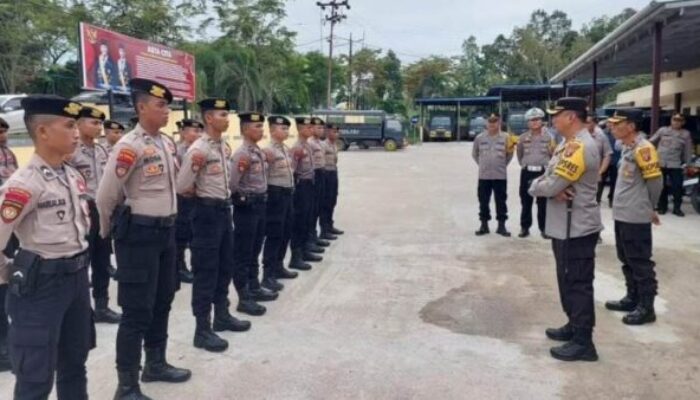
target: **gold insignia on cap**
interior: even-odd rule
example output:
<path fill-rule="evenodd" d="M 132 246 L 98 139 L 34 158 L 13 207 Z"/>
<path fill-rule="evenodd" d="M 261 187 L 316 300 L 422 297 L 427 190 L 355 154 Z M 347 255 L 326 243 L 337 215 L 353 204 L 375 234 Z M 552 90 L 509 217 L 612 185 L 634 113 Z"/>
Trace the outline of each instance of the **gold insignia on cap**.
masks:
<path fill-rule="evenodd" d="M 92 117 L 97 118 L 101 118 L 103 114 L 100 110 L 93 108 L 91 111 L 91 113 Z"/>
<path fill-rule="evenodd" d="M 310 124 L 311 122 L 308 118 L 306 119 L 304 119 L 304 124 Z"/>
<path fill-rule="evenodd" d="M 257 114 L 252 114 L 250 118 L 252 119 L 250 120 L 256 122 L 260 121 L 260 116 Z"/>
<path fill-rule="evenodd" d="M 68 114 L 76 116 L 79 115 L 80 111 L 82 107 L 79 103 L 70 102 L 64 109 L 64 111 Z"/>
<path fill-rule="evenodd" d="M 216 100 L 214 106 L 216 108 L 226 108 L 226 101 L 224 100 Z"/>
<path fill-rule="evenodd" d="M 159 86 L 155 86 L 155 85 L 151 87 L 150 94 L 156 97 L 162 98 L 166 98 L 165 97 L 166 90 L 163 88 Z"/>
<path fill-rule="evenodd" d="M 274 121 L 278 124 L 283 124 L 284 122 L 285 121 L 281 118 L 276 118 L 276 121 Z"/>

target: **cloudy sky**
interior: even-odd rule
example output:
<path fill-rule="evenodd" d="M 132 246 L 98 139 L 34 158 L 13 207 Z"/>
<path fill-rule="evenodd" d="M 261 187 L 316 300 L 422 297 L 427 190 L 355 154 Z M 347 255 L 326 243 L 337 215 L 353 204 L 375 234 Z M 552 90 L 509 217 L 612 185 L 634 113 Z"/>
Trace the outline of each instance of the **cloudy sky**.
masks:
<path fill-rule="evenodd" d="M 490 43 L 499 34 L 509 34 L 515 26 L 522 26 L 527 22 L 532 11 L 539 8 L 551 12 L 557 9 L 564 11 L 570 16 L 576 29 L 598 16 L 616 14 L 628 7 L 638 10 L 649 4 L 649 0 L 585 0 L 576 2 L 556 0 L 362 0 L 349 0 L 352 8 L 346 12 L 348 18 L 336 27 L 338 37 L 348 38 L 352 32 L 354 40 L 365 36 L 365 44 L 369 47 L 395 50 L 404 62 L 410 62 L 432 54 L 448 56 L 460 54 L 462 41 L 471 35 L 475 36 L 480 44 Z M 316 0 L 288 0 L 286 26 L 298 32 L 297 51 L 321 50 L 321 28 L 325 38 L 329 33 L 328 25 L 322 28 L 320 9 L 316 5 Z M 338 53 L 348 53 L 347 41 L 340 39 L 336 48 Z M 328 47 L 324 40 L 323 51 L 327 52 Z"/>

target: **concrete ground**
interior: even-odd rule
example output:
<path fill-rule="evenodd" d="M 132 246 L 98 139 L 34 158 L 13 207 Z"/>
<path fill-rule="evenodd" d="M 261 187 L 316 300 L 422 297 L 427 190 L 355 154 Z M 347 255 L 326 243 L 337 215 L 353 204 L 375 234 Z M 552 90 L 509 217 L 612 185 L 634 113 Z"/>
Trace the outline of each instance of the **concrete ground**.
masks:
<path fill-rule="evenodd" d="M 327 251 L 324 261 L 295 281 L 288 281 L 280 300 L 269 304 L 267 316 L 254 318 L 251 332 L 224 335 L 230 342 L 229 351 L 216 355 L 192 348 L 194 320 L 190 313 L 190 286 L 178 292 L 171 317 L 170 362 L 193 369 L 193 380 L 183 384 L 143 384 L 143 391 L 156 399 L 687 399 L 700 399 L 700 260 L 700 218 L 686 205 L 687 217 L 663 216 L 663 225 L 654 230 L 660 289 L 657 324 L 629 328 L 620 322 L 622 314 L 605 311 L 603 301 L 622 296 L 624 287 L 615 253 L 610 209 L 604 204 L 602 211 L 606 227 L 597 255 L 596 306 L 598 325 L 594 336 L 602 359 L 597 363 L 564 363 L 551 359 L 548 352 L 553 343 L 544 337 L 544 328 L 563 323 L 557 295 L 553 260 L 548 243 L 536 235 L 527 239 L 473 236 L 478 226 L 475 165 L 471 158 L 471 143 L 454 144 L 425 144 L 394 153 L 372 150 L 341 153 L 341 193 L 336 224 L 348 232 Z M 98 348 L 91 352 L 88 365 L 90 398 L 110 399 L 116 387 L 114 364 L 115 326 L 98 325 Z M 517 163 L 510 164 L 509 196 L 510 230 L 517 234 L 519 211 Z M 0 398 L 11 398 L 12 375 L 0 374 Z"/>

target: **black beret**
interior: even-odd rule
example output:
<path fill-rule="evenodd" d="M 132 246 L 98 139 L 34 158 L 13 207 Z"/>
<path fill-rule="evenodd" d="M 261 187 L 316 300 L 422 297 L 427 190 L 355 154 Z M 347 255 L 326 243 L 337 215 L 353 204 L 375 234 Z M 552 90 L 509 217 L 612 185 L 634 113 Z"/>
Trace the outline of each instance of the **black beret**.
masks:
<path fill-rule="evenodd" d="M 553 108 L 547 110 L 547 113 L 551 115 L 556 115 L 563 111 L 571 111 L 582 112 L 586 113 L 588 109 L 588 102 L 584 98 L 576 97 L 565 97 L 557 100 Z"/>
<path fill-rule="evenodd" d="M 608 118 L 608 121 L 612 123 L 616 123 L 624 121 L 628 121 L 637 123 L 641 121 L 643 114 L 642 110 L 634 108 L 628 108 L 624 109 L 617 109 L 612 117 Z"/>
<path fill-rule="evenodd" d="M 203 100 L 198 103 L 202 112 L 212 110 L 224 110 L 228 111 L 231 109 L 230 104 L 227 100 L 219 98 L 208 98 Z"/>
<path fill-rule="evenodd" d="M 265 121 L 265 117 L 263 114 L 256 112 L 244 112 L 238 114 L 239 118 L 242 123 L 261 123 Z"/>
<path fill-rule="evenodd" d="M 134 78 L 129 81 L 130 89 L 134 92 L 140 92 L 151 95 L 151 96 L 164 99 L 170 104 L 173 100 L 173 96 L 170 90 L 165 86 L 155 81 L 146 79 L 138 78 Z"/>
<path fill-rule="evenodd" d="M 0 118 L 0 128 L 5 129 L 9 129 L 9 124 L 2 118 Z"/>
<path fill-rule="evenodd" d="M 270 125 L 278 125 L 291 126 L 291 121 L 287 118 L 283 116 L 271 116 L 267 118 Z"/>
<path fill-rule="evenodd" d="M 312 125 L 318 126 L 321 125 L 325 125 L 325 124 L 324 120 L 318 117 L 312 117 Z"/>
<path fill-rule="evenodd" d="M 295 121 L 298 126 L 305 125 L 311 125 L 312 123 L 312 121 L 310 117 L 297 117 L 296 116 Z"/>
<path fill-rule="evenodd" d="M 178 122 L 179 123 L 178 127 L 181 129 L 191 127 L 197 128 L 204 129 L 204 125 L 200 122 L 196 120 L 190 119 L 184 119 Z"/>
<path fill-rule="evenodd" d="M 80 118 L 90 118 L 99 119 L 103 121 L 107 118 L 106 117 L 105 113 L 98 109 L 93 107 L 87 106 L 83 106 L 79 114 Z"/>
<path fill-rule="evenodd" d="M 110 120 L 105 120 L 103 123 L 103 127 L 106 129 L 116 129 L 125 130 L 125 127 L 120 123 L 116 121 Z"/>
<path fill-rule="evenodd" d="M 75 119 L 78 119 L 81 111 L 83 107 L 80 103 L 74 102 L 62 97 L 50 95 L 35 95 L 26 97 L 21 100 L 21 104 L 26 116 L 39 115 L 53 115 L 62 116 Z"/>

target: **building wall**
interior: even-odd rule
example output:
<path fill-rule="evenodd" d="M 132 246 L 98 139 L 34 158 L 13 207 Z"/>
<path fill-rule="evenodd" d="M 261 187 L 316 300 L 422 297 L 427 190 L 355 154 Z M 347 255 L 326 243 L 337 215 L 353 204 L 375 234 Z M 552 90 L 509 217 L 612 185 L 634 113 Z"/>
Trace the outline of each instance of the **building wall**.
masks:
<path fill-rule="evenodd" d="M 678 78 L 676 73 L 670 73 L 662 74 L 662 79 L 660 87 L 660 100 L 661 108 L 667 110 L 674 110 L 675 93 L 682 93 L 681 111 L 689 110 L 688 115 L 693 115 L 700 116 L 700 69 L 696 69 L 683 72 L 682 77 Z M 652 86 L 650 85 L 628 91 L 619 93 L 616 102 L 619 105 L 632 105 L 636 107 L 651 107 L 651 102 Z"/>

